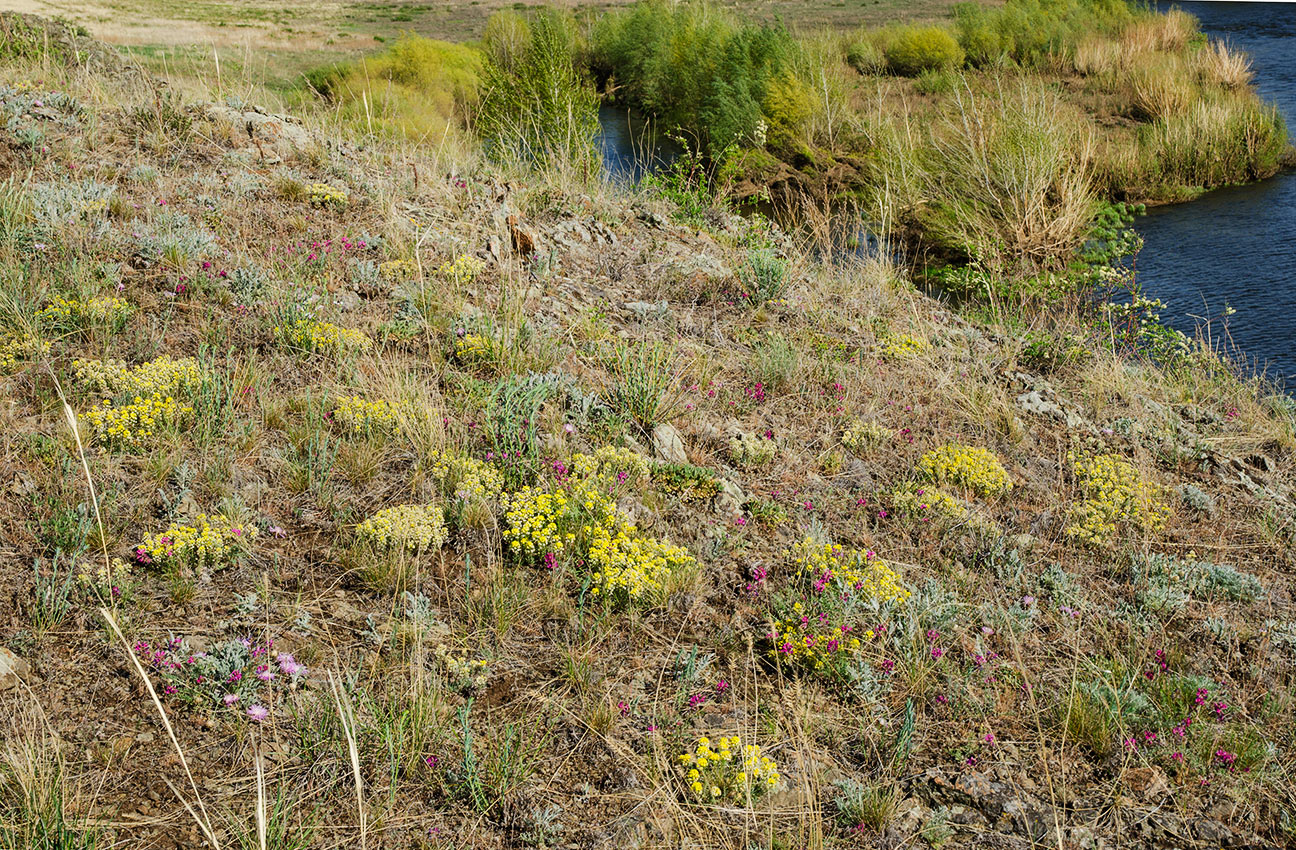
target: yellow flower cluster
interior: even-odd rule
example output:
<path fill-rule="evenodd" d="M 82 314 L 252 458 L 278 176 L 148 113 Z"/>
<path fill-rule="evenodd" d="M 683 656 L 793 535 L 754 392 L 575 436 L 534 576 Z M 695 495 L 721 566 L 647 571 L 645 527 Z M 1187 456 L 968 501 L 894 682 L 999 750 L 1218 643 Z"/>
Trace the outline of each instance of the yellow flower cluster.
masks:
<path fill-rule="evenodd" d="M 437 273 L 448 281 L 460 285 L 471 283 L 486 266 L 485 262 L 475 257 L 467 255 L 461 255 L 453 261 L 444 263 L 438 268 Z"/>
<path fill-rule="evenodd" d="M 695 747 L 679 755 L 677 760 L 688 788 L 695 799 L 706 802 L 747 803 L 757 796 L 778 786 L 780 777 L 776 762 L 763 754 L 760 745 L 744 745 L 740 737 L 736 735 L 729 737 L 721 737 L 714 747 L 708 737 L 699 738 Z"/>
<path fill-rule="evenodd" d="M 861 455 L 885 443 L 891 435 L 890 431 L 874 422 L 853 418 L 845 427 L 841 435 L 841 441 L 844 446 L 856 455 Z"/>
<path fill-rule="evenodd" d="M 665 578 L 675 571 L 695 563 L 693 557 L 683 548 L 662 540 L 641 536 L 632 522 L 616 508 L 606 477 L 633 474 L 619 465 L 628 464 L 634 474 L 642 475 L 641 460 L 614 450 L 605 453 L 601 464 L 597 455 L 575 460 L 573 465 L 585 476 L 573 475 L 566 484 L 552 489 L 529 487 L 504 497 L 504 542 L 514 557 L 528 562 L 543 558 L 550 566 L 558 556 L 584 560 L 591 576 L 591 592 L 595 597 L 636 601 L 654 595 L 662 589 Z"/>
<path fill-rule="evenodd" d="M 895 508 L 912 516 L 956 520 L 964 519 L 968 514 L 968 507 L 957 498 L 935 487 L 925 487 L 917 488 L 912 485 L 906 485 L 896 490 L 892 495 L 892 503 Z"/>
<path fill-rule="evenodd" d="M 439 549 L 445 541 L 448 534 L 444 521 L 442 508 L 435 504 L 403 505 L 381 510 L 358 525 L 356 530 L 358 537 L 380 550 L 406 550 L 416 553 L 422 551 Z"/>
<path fill-rule="evenodd" d="M 48 355 L 51 346 L 50 342 L 24 334 L 5 337 L 0 337 L 0 370 L 7 371 L 16 367 L 20 362 L 24 362 Z"/>
<path fill-rule="evenodd" d="M 91 200 L 82 202 L 80 206 L 80 210 L 83 216 L 87 219 L 91 219 L 99 216 L 107 212 L 109 205 L 107 198 L 98 198 Z"/>
<path fill-rule="evenodd" d="M 503 504 L 506 527 L 503 534 L 504 542 L 514 556 L 526 560 L 532 560 L 547 554 L 561 555 L 576 543 L 575 528 L 576 524 L 568 514 L 577 512 L 569 509 L 569 493 L 563 488 L 551 491 L 538 487 L 526 487 L 503 498 Z M 595 496 L 590 502 L 588 510 L 592 513 L 613 510 L 598 500 L 604 497 Z"/>
<path fill-rule="evenodd" d="M 164 355 L 154 360 L 129 369 L 122 360 L 74 360 L 73 365 L 76 379 L 90 390 L 105 395 L 126 394 L 144 396 L 188 395 L 198 390 L 202 381 L 202 372 L 194 358 L 188 357 L 176 360 Z"/>
<path fill-rule="evenodd" d="M 748 432 L 744 432 L 729 440 L 728 448 L 730 456 L 734 462 L 744 467 L 753 468 L 762 467 L 772 462 L 776 453 L 776 443 L 772 440 L 764 439 L 758 435 Z"/>
<path fill-rule="evenodd" d="M 474 333 L 468 333 L 461 337 L 456 338 L 454 342 L 454 355 L 456 359 L 463 363 L 473 362 L 487 358 L 491 350 L 491 341 L 483 335 Z"/>
<path fill-rule="evenodd" d="M 392 283 L 399 283 L 413 278 L 417 272 L 417 267 L 412 261 L 405 259 L 396 259 L 381 263 L 378 267 L 379 275 L 385 280 Z"/>
<path fill-rule="evenodd" d="M 299 319 L 290 325 L 275 327 L 275 333 L 291 345 L 302 349 L 337 354 L 352 351 L 366 352 L 372 349 L 373 343 L 370 337 L 359 331 L 340 327 L 331 323 L 305 319 Z"/>
<path fill-rule="evenodd" d="M 96 441 L 102 444 L 128 450 L 140 447 L 164 430 L 179 427 L 194 414 L 193 406 L 180 404 L 174 397 L 154 393 L 147 396 L 136 395 L 126 404 L 115 406 L 112 400 L 106 400 L 82 415 Z"/>
<path fill-rule="evenodd" d="M 1163 500 L 1160 487 L 1153 482 L 1144 480 L 1135 467 L 1115 454 L 1106 454 L 1078 460 L 1072 452 L 1067 457 L 1085 498 L 1071 510 L 1070 523 L 1065 531 L 1068 536 L 1089 544 L 1100 544 L 1113 537 L 1120 523 L 1131 523 L 1146 531 L 1155 531 L 1163 528 L 1170 513 L 1169 505 Z"/>
<path fill-rule="evenodd" d="M 339 398 L 333 413 L 334 419 L 347 430 L 356 434 L 368 434 L 391 433 L 398 429 L 400 418 L 400 408 L 385 400 L 369 401 L 359 396 L 349 395 Z"/>
<path fill-rule="evenodd" d="M 674 571 L 695 563 L 693 557 L 683 548 L 661 540 L 639 536 L 634 526 L 618 516 L 614 525 L 587 527 L 589 538 L 588 555 L 592 581 L 591 594 L 597 597 L 637 600 L 661 592 L 664 580 Z"/>
<path fill-rule="evenodd" d="M 307 188 L 307 199 L 311 206 L 323 208 L 330 207 L 341 209 L 347 205 L 349 198 L 348 194 L 345 190 L 322 183 L 317 182 L 310 184 Z"/>
<path fill-rule="evenodd" d="M 952 444 L 948 444 L 925 453 L 919 462 L 919 469 L 926 478 L 936 483 L 957 485 L 986 497 L 999 495 L 1011 489 L 1012 485 L 1003 466 L 994 454 L 983 448 Z"/>
<path fill-rule="evenodd" d="M 650 468 L 647 460 L 641 455 L 628 448 L 609 446 L 603 446 L 596 450 L 593 455 L 579 453 L 572 456 L 572 473 L 576 478 L 585 480 L 598 479 L 603 485 L 612 486 L 623 484 L 630 486 L 637 486 L 647 481 L 650 475 Z"/>
<path fill-rule="evenodd" d="M 831 586 L 836 597 L 847 594 L 884 603 L 903 603 L 912 594 L 902 583 L 899 575 L 888 563 L 870 551 L 851 550 L 827 543 L 818 543 L 813 538 L 807 537 L 794 546 L 791 552 L 793 563 L 798 569 L 798 576 L 820 594 Z"/>
<path fill-rule="evenodd" d="M 255 526 L 234 526 L 225 515 L 210 516 L 203 514 L 196 517 L 193 525 L 172 523 L 166 530 L 156 535 L 147 535 L 134 551 L 136 561 L 146 564 L 155 564 L 167 568 L 189 567 L 194 570 L 205 568 L 216 569 L 234 562 L 258 534 Z"/>
<path fill-rule="evenodd" d="M 489 464 L 470 457 L 444 452 L 433 453 L 430 471 L 432 477 L 438 484 L 444 497 L 464 502 L 494 503 L 501 498 L 504 485 L 503 476 L 497 469 Z"/>
<path fill-rule="evenodd" d="M 116 325 L 126 320 L 130 315 L 132 308 L 126 300 L 113 296 L 100 296 L 86 300 L 58 297 L 52 298 L 51 303 L 37 312 L 36 319 L 38 323 L 57 326 L 80 325 L 90 322 L 100 322 L 111 325 Z"/>
<path fill-rule="evenodd" d="M 926 339 L 908 334 L 888 335 L 883 341 L 882 339 L 881 352 L 884 358 L 891 360 L 904 360 L 916 358 L 928 350 L 929 344 Z"/>
<path fill-rule="evenodd" d="M 442 665 L 448 680 L 456 690 L 479 690 L 486 685 L 489 675 L 488 663 L 484 660 L 469 658 L 466 653 L 449 650 L 445 645 L 439 645 L 434 652 Z"/>

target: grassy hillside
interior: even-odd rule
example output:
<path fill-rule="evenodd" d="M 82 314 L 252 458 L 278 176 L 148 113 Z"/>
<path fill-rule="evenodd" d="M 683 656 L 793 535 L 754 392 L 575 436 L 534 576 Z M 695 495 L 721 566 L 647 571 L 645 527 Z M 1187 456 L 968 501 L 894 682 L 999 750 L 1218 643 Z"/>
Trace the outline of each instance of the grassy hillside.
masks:
<path fill-rule="evenodd" d="M 0 847 L 482 848 L 527 847 L 704 848 L 1282 846 L 1292 843 L 1295 613 L 1292 606 L 1294 406 L 1197 343 L 1158 330 L 1145 302 L 1107 312 L 992 302 L 959 315 L 924 295 L 886 258 L 824 264 L 815 248 L 718 206 L 683 209 L 660 188 L 628 190 L 558 169 L 515 171 L 467 150 L 394 141 L 325 110 L 294 119 L 255 111 L 249 93 L 175 91 L 67 32 L 6 17 L 0 130 L 0 360 L 4 393 L 0 651 Z M 1127 281 L 1128 269 L 1098 265 L 1092 271 Z"/>

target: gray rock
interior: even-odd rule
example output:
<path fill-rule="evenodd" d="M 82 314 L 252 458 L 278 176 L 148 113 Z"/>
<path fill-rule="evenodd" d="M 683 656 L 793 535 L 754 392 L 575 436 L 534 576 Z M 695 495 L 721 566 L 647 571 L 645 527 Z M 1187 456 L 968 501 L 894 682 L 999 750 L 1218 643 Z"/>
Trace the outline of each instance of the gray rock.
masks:
<path fill-rule="evenodd" d="M 1039 415 L 1051 416 L 1060 419 L 1065 418 L 1065 413 L 1059 405 L 1043 397 L 1039 391 L 1032 390 L 1018 396 L 1017 403 L 1025 411 Z"/>
<path fill-rule="evenodd" d="M 852 458 L 843 471 L 832 479 L 832 485 L 838 489 L 861 490 L 871 490 L 875 483 L 873 476 L 864 462 L 856 458 Z"/>
<path fill-rule="evenodd" d="M 17 686 L 21 680 L 30 674 L 31 670 L 30 664 L 7 648 L 0 646 L 0 692 Z"/>
<path fill-rule="evenodd" d="M 1216 846 L 1221 846 L 1231 844 L 1234 836 L 1231 830 L 1222 824 L 1206 819 L 1199 819 L 1193 825 L 1193 831 L 1199 839 Z"/>
<path fill-rule="evenodd" d="M 227 106 L 212 104 L 205 108 L 206 117 L 215 124 L 229 128 L 231 143 L 237 148 L 255 148 L 263 160 L 274 162 L 289 159 L 315 147 L 315 141 L 297 118 L 280 114 L 272 114 L 253 109 L 240 110 Z"/>
<path fill-rule="evenodd" d="M 333 298 L 334 304 L 340 311 L 352 311 L 358 309 L 361 304 L 361 299 L 358 293 L 351 290 L 343 289 L 335 293 Z"/>
<path fill-rule="evenodd" d="M 717 512 L 731 516 L 739 515 L 746 500 L 745 495 L 739 485 L 729 479 L 719 478 L 720 491 L 715 498 L 715 507 Z"/>
<path fill-rule="evenodd" d="M 679 432 L 674 426 L 668 423 L 662 423 L 653 428 L 652 435 L 653 452 L 661 459 L 671 463 L 687 463 L 688 460 L 683 441 Z"/>

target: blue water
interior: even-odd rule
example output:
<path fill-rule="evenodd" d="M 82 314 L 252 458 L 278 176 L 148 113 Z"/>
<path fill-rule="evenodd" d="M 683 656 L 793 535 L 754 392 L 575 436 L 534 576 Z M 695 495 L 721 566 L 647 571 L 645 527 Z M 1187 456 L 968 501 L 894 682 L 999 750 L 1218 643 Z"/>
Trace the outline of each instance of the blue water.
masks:
<path fill-rule="evenodd" d="M 672 162 L 680 150 L 677 143 L 657 132 L 643 116 L 631 111 L 605 104 L 599 110 L 600 131 L 598 140 L 605 170 L 614 181 L 633 184 L 649 173 L 655 172 Z"/>
<path fill-rule="evenodd" d="M 1191 203 L 1155 209 L 1135 223 L 1146 243 L 1136 263 L 1144 293 L 1170 305 L 1161 317 L 1176 328 L 1191 333 L 1200 329 L 1227 350 L 1244 358 L 1272 378 L 1284 381 L 1289 391 L 1296 387 L 1296 172 L 1287 172 L 1264 182 L 1214 191 Z M 1296 3 L 1181 2 L 1173 4 L 1196 16 L 1209 36 L 1223 39 L 1251 54 L 1257 90 L 1283 112 L 1294 139 L 1296 132 Z M 1224 322 L 1225 307 L 1237 311 Z"/>

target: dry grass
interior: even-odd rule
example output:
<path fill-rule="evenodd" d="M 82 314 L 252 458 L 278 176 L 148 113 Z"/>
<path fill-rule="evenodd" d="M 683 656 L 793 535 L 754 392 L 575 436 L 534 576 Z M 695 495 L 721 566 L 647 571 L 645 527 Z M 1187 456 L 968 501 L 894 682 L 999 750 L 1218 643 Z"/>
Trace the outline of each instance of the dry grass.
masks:
<path fill-rule="evenodd" d="M 1250 84 L 1253 76 L 1250 58 L 1240 50 L 1220 41 L 1212 41 L 1196 54 L 1198 72 L 1207 83 L 1230 89 L 1244 89 Z"/>

